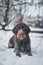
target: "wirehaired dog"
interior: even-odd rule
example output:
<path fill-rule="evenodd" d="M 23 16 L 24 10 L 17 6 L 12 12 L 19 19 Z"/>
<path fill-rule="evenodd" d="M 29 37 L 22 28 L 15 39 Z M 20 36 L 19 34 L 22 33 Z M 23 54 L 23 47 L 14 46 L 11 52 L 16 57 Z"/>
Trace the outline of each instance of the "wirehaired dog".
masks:
<path fill-rule="evenodd" d="M 21 53 L 21 51 L 28 54 L 30 56 L 32 56 L 31 51 L 30 38 L 28 34 L 30 33 L 30 29 L 27 25 L 23 23 L 20 23 L 16 25 L 13 29 L 14 30 L 12 30 L 15 35 L 14 37 L 13 35 L 9 41 L 8 47 L 11 48 L 15 48 L 15 50 L 14 50 L 17 56 L 21 57 L 20 51 Z"/>

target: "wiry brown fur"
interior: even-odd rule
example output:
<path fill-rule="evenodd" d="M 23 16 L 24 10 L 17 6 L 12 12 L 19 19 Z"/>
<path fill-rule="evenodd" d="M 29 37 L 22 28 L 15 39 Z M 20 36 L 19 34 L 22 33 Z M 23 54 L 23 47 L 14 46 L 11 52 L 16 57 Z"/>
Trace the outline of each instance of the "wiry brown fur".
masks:
<path fill-rule="evenodd" d="M 13 29 L 13 33 L 16 35 L 14 37 L 13 35 L 9 41 L 8 47 L 11 48 L 15 48 L 15 51 L 16 55 L 21 56 L 20 54 L 21 50 L 22 52 L 26 52 L 28 55 L 32 55 L 31 52 L 31 50 L 30 39 L 28 35 L 29 32 L 30 34 L 30 29 L 27 25 L 23 23 L 21 23 L 17 24 Z M 18 32 L 21 28 L 25 33 L 26 34 L 26 38 L 25 38 L 22 40 L 18 39 L 16 36 Z"/>

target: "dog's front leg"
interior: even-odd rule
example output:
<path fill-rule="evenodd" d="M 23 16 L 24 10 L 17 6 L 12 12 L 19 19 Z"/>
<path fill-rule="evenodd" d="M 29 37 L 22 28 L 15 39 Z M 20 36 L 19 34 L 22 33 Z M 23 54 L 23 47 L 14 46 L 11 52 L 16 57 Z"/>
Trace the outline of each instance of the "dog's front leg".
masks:
<path fill-rule="evenodd" d="M 20 50 L 21 46 L 20 48 L 20 43 L 17 43 L 17 40 L 15 43 L 15 50 L 16 56 L 17 56 L 21 57 Z"/>

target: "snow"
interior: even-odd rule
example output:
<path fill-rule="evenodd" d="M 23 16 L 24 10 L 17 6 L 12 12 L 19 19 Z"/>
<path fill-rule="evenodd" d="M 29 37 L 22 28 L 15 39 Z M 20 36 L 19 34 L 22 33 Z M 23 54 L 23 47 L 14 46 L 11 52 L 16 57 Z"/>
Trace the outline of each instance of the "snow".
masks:
<path fill-rule="evenodd" d="M 13 49 L 8 49 L 8 42 L 10 38 L 13 34 L 11 31 L 7 32 L 3 31 L 0 31 L 0 65 L 43 65 L 43 34 L 34 33 L 30 33 L 29 35 L 31 40 L 31 44 L 32 54 L 34 56 L 29 56 L 26 54 L 21 53 L 21 56 L 23 57 L 17 57 L 13 51 L 15 50 Z"/>

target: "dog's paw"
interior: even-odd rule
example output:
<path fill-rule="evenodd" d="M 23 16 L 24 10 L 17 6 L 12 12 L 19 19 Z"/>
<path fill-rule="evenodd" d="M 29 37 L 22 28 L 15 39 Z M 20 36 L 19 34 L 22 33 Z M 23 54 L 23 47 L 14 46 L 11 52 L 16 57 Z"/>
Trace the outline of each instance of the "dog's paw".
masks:
<path fill-rule="evenodd" d="M 17 54 L 15 55 L 21 57 L 21 55 L 19 54 Z"/>

